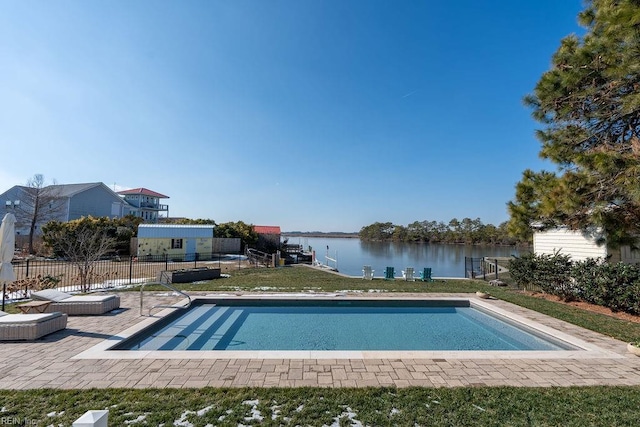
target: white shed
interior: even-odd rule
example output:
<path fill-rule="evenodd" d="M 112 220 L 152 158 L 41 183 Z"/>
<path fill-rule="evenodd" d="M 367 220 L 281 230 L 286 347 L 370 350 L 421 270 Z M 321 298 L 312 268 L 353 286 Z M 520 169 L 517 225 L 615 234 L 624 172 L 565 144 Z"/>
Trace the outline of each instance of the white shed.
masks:
<path fill-rule="evenodd" d="M 636 250 L 632 250 L 629 246 L 623 246 L 617 249 L 613 249 L 604 244 L 598 245 L 596 242 L 599 237 L 597 234 L 589 234 L 562 227 L 543 231 L 535 231 L 533 237 L 533 247 L 535 255 L 541 255 L 546 254 L 551 255 L 558 253 L 568 255 L 575 261 L 581 261 L 590 258 L 600 258 L 612 262 L 640 263 L 640 251 Z"/>
<path fill-rule="evenodd" d="M 154 224 L 140 224 L 138 227 L 138 245 L 137 256 L 141 257 L 146 255 L 157 256 L 165 255 L 171 257 L 182 257 L 187 256 L 195 257 L 195 254 L 207 254 L 211 256 L 213 248 L 214 229 L 214 225 L 155 224 Z"/>

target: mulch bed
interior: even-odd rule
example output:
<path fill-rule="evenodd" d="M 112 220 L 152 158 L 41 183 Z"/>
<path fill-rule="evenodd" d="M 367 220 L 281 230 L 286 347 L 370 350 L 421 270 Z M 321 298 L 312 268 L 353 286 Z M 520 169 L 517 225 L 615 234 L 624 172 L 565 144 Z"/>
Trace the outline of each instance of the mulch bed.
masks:
<path fill-rule="evenodd" d="M 630 322 L 640 323 L 640 316 L 630 314 L 623 312 L 615 312 L 606 307 L 579 301 L 566 302 L 557 296 L 539 292 L 522 291 L 527 295 L 552 301 L 576 307 L 581 309 L 606 315 Z"/>

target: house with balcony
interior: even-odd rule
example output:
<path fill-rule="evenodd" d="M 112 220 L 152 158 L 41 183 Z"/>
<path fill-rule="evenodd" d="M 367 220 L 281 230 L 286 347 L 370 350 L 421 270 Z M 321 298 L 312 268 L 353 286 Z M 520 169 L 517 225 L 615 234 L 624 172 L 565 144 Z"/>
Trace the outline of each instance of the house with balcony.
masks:
<path fill-rule="evenodd" d="M 145 223 L 158 223 L 160 216 L 168 217 L 169 205 L 159 203 L 161 199 L 167 199 L 170 197 L 145 188 L 135 188 L 117 192 L 129 206 L 130 213 L 135 216 L 143 219 Z"/>

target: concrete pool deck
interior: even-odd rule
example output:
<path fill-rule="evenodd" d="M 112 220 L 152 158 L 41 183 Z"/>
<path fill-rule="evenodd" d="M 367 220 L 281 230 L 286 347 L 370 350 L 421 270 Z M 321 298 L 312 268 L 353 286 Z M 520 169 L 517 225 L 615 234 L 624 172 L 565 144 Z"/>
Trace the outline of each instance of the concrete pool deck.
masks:
<path fill-rule="evenodd" d="M 293 355 L 258 354 L 245 358 L 231 358 L 232 354 L 205 357 L 188 352 L 170 356 L 110 358 L 94 353 L 104 342 L 147 319 L 140 316 L 140 298 L 137 292 L 122 292 L 122 311 L 101 316 L 69 317 L 68 328 L 33 342 L 6 342 L 0 344 L 0 389 L 54 388 L 66 389 L 123 387 L 127 388 L 198 387 L 210 386 L 217 387 L 284 387 L 317 386 L 323 387 L 406 386 L 443 387 L 470 386 L 522 386 L 527 387 L 609 385 L 640 385 L 640 358 L 628 353 L 624 343 L 553 318 L 498 300 L 485 300 L 481 303 L 568 335 L 589 346 L 588 351 L 570 351 L 561 356 L 538 354 L 519 356 L 513 352 L 451 352 L 388 352 L 384 354 L 356 355 L 349 352 L 334 352 L 333 356 L 305 354 L 297 358 Z M 149 291 L 145 296 L 145 306 L 178 302 L 177 298 Z M 341 298 L 368 297 L 425 298 L 425 294 L 397 294 L 348 294 Z M 427 294 L 429 298 L 476 298 L 469 294 Z M 212 294 L 194 292 L 194 296 Z"/>

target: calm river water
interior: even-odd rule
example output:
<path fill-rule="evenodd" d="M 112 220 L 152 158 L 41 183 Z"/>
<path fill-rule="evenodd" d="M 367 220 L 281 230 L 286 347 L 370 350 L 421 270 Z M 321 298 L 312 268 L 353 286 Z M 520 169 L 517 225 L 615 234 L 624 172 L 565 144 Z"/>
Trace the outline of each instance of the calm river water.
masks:
<path fill-rule="evenodd" d="M 290 237 L 289 244 L 301 244 L 307 250 L 310 246 L 316 253 L 316 259 L 326 265 L 325 258 L 327 254 L 331 258 L 337 259 L 337 268 L 342 273 L 354 276 L 361 276 L 363 265 L 371 265 L 375 272 L 374 277 L 384 277 L 385 266 L 395 266 L 396 277 L 401 277 L 401 271 L 407 267 L 413 267 L 417 275 L 425 267 L 432 267 L 432 277 L 465 277 L 465 257 L 471 257 L 478 258 L 486 256 L 507 257 L 518 254 L 517 248 L 504 246 L 472 246 L 423 243 L 377 242 L 362 241 L 357 238 L 307 238 Z M 333 261 L 328 264 L 334 267 Z"/>

